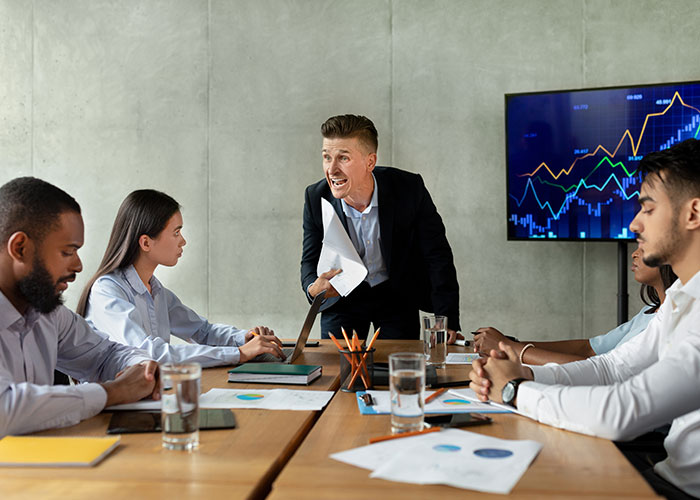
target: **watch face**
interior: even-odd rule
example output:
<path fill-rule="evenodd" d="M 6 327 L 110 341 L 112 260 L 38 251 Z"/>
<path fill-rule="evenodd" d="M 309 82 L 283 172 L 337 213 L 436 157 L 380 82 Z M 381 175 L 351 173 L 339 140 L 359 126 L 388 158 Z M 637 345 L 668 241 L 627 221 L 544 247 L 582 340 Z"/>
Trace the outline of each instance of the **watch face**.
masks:
<path fill-rule="evenodd" d="M 512 382 L 508 382 L 504 387 L 502 391 L 502 399 L 504 403 L 509 404 L 514 399 L 515 391 L 514 385 Z"/>

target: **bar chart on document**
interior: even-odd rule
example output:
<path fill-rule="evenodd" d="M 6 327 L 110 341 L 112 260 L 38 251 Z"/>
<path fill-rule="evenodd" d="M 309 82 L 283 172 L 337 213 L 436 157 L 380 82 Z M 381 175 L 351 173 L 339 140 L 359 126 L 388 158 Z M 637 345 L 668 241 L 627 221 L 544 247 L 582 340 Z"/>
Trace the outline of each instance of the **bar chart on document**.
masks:
<path fill-rule="evenodd" d="M 688 138 L 700 138 L 700 83 L 684 83 L 621 88 L 526 94 L 513 94 L 506 96 L 507 179 L 508 187 L 508 239 L 627 240 L 635 237 L 627 228 L 639 208 L 637 200 L 642 179 L 638 169 L 639 161 L 650 152 L 664 150 Z"/>

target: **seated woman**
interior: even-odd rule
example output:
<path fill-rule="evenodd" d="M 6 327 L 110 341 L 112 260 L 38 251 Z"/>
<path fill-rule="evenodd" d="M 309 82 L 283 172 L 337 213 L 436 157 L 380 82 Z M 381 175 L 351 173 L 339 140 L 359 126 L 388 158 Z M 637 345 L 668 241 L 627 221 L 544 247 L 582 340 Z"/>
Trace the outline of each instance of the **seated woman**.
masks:
<path fill-rule="evenodd" d="M 642 260 L 642 253 L 638 248 L 632 255 L 632 269 L 636 281 L 643 283 L 639 294 L 646 305 L 639 313 L 630 320 L 607 333 L 588 339 L 541 342 L 516 341 L 506 337 L 499 331 L 492 327 L 479 328 L 476 332 L 474 338 L 475 351 L 484 354 L 494 349 L 498 350 L 498 342 L 504 342 L 512 347 L 516 353 L 520 353 L 521 361 L 525 364 L 540 365 L 552 362 L 561 364 L 584 359 L 607 352 L 644 331 L 665 298 L 665 291 L 677 278 L 670 267 L 666 265 L 656 268 L 647 267 Z"/>
<path fill-rule="evenodd" d="M 282 359 L 281 343 L 267 327 L 259 326 L 250 331 L 223 324 L 212 324 L 184 305 L 173 292 L 163 286 L 153 274 L 158 265 L 175 266 L 182 254 L 186 242 L 181 233 L 183 222 L 179 204 L 167 194 L 153 190 L 137 190 L 128 195 L 119 208 L 106 251 L 98 270 L 85 287 L 76 310 L 96 329 L 107 333 L 113 340 L 148 351 L 154 360 L 164 363 L 196 362 L 205 367 L 243 363 L 263 353 L 270 353 Z M 191 343 L 183 345 L 170 345 L 171 334 Z"/>

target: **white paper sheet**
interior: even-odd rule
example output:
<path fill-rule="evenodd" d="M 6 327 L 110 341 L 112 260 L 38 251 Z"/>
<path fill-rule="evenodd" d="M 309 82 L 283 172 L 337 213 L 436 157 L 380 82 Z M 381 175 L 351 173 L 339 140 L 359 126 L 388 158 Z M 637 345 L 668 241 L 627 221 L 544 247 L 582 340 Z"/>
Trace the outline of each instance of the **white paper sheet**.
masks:
<path fill-rule="evenodd" d="M 275 410 L 321 410 L 328 402 L 335 393 L 328 391 L 292 390 L 284 389 L 258 390 L 212 389 L 206 393 L 200 395 L 199 406 L 203 409 L 210 409 L 221 408 L 225 409 L 248 408 L 253 408 Z M 161 401 L 145 400 L 132 403 L 116 405 L 105 408 L 105 411 L 130 410 L 136 411 L 161 410 Z"/>
<path fill-rule="evenodd" d="M 464 389 L 451 389 L 447 391 L 447 397 L 452 397 L 462 398 L 483 405 L 487 405 L 494 409 L 495 412 L 497 409 L 509 412 L 520 414 L 514 407 L 495 402 L 496 401 L 490 401 L 486 403 L 482 403 L 471 389 L 468 388 Z M 446 397 L 444 395 L 440 397 Z"/>
<path fill-rule="evenodd" d="M 200 396 L 200 408 L 221 408 L 230 409 L 251 408 L 273 410 L 321 410 L 335 393 L 328 391 L 294 390 L 285 389 L 257 390 L 222 389 L 214 388 Z"/>
<path fill-rule="evenodd" d="M 106 407 L 104 411 L 116 411 L 131 410 L 136 411 L 157 410 L 161 410 L 161 401 L 157 399 L 157 401 L 149 399 L 150 400 L 144 400 L 131 403 L 121 404 Z"/>
<path fill-rule="evenodd" d="M 417 484 L 442 484 L 485 492 L 506 494 L 510 492 L 542 448 L 540 443 L 532 441 L 503 440 L 456 429 L 447 429 L 439 432 L 387 441 L 330 455 L 333 459 L 356 466 L 373 470 L 370 477 Z"/>
<path fill-rule="evenodd" d="M 446 364 L 472 364 L 472 362 L 481 356 L 477 353 L 447 353 Z"/>
<path fill-rule="evenodd" d="M 456 487 L 494 493 L 508 494 L 524 473 L 542 448 L 540 443 L 528 440 L 524 441 L 504 440 L 456 429 L 448 429 L 443 431 L 426 435 L 427 439 L 415 443 L 406 443 L 407 447 L 382 466 L 374 470 L 370 477 L 417 484 L 444 484 Z M 410 440 L 410 437 L 398 441 Z"/>
<path fill-rule="evenodd" d="M 410 438 L 414 444 L 426 438 L 433 433 L 407 438 L 389 440 L 329 455 L 332 459 L 372 471 L 379 468 L 392 459 L 408 446 L 402 442 Z"/>
<path fill-rule="evenodd" d="M 317 274 L 319 275 L 332 269 L 342 269 L 341 273 L 331 278 L 330 282 L 341 296 L 346 296 L 363 281 L 368 272 L 352 243 L 333 207 L 327 200 L 321 198 L 322 214 L 324 233 L 323 244 L 317 266 Z"/>
<path fill-rule="evenodd" d="M 448 391 L 424 406 L 424 410 L 425 414 L 459 413 L 497 413 L 510 412 L 511 408 L 491 403 L 483 403 L 478 400 L 477 396 L 471 389 L 465 388 L 466 389 L 452 390 Z M 365 392 L 371 393 L 375 403 L 371 408 L 378 414 L 388 414 L 391 412 L 390 391 L 384 391 L 370 390 Z M 436 391 L 425 390 L 425 398 L 427 398 Z"/>

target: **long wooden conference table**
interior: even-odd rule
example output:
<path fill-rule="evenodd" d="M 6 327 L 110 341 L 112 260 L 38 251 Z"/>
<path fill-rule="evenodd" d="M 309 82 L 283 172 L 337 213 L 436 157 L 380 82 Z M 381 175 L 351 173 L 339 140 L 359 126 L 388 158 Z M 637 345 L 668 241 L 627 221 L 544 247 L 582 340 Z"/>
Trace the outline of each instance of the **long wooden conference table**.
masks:
<path fill-rule="evenodd" d="M 444 486 L 418 486 L 369 478 L 369 471 L 329 459 L 329 454 L 368 444 L 369 438 L 390 433 L 389 415 L 363 416 L 358 411 L 354 395 L 339 391 L 339 355 L 330 341 L 321 341 L 321 347 L 305 349 L 299 364 L 323 364 L 323 376 L 306 389 L 334 391 L 335 395 L 323 411 L 234 410 L 238 425 L 234 430 L 200 431 L 200 447 L 194 452 L 169 451 L 162 448 L 160 434 L 124 434 L 118 448 L 98 465 L 90 468 L 0 468 L 0 498 L 72 498 L 110 499 L 115 498 L 269 498 L 273 499 L 302 498 L 397 498 L 485 498 L 488 494 Z M 510 494 L 518 498 L 568 498 L 655 497 L 654 492 L 611 442 L 548 427 L 514 414 L 493 414 L 494 424 L 468 429 L 473 432 L 506 439 L 533 439 L 543 444 L 543 449 Z M 66 436 L 103 436 L 111 414 L 103 413 L 72 427 L 41 432 L 35 435 Z M 227 368 L 203 369 L 201 389 L 224 388 L 266 389 L 279 387 L 301 389 L 306 387 L 227 383 Z M 376 361 L 386 361 L 388 353 L 421 349 L 416 341 L 377 341 Z M 466 378 L 467 368 L 449 366 L 441 378 L 459 380 Z M 450 345 L 450 351 L 464 350 Z"/>

